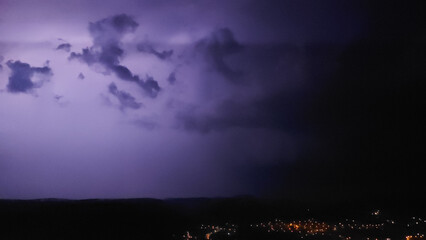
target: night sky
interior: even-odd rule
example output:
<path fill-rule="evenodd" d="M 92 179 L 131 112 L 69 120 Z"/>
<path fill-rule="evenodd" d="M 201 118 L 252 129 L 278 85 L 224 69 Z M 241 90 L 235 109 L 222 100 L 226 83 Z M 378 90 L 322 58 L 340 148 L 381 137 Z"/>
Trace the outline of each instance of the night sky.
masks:
<path fill-rule="evenodd" d="M 0 0 L 0 198 L 26 199 L 39 198 L 137 198 L 228 197 L 240 195 L 302 199 L 338 199 L 401 198 L 425 192 L 424 181 L 424 100 L 426 73 L 426 18 L 424 1 L 320 1 L 314 0 L 286 1 L 138 0 Z"/>

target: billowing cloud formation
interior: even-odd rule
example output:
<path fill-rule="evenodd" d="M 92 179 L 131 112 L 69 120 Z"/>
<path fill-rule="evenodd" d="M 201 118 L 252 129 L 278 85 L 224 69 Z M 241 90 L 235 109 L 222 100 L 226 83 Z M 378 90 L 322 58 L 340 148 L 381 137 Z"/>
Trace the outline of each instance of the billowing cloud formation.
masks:
<path fill-rule="evenodd" d="M 55 49 L 58 50 L 63 50 L 67 52 L 69 52 L 71 49 L 71 44 L 67 43 L 65 43 L 58 45 L 59 46 Z"/>
<path fill-rule="evenodd" d="M 28 63 L 24 63 L 19 61 L 14 62 L 9 60 L 6 64 L 12 71 L 11 76 L 10 74 L 9 81 L 7 87 L 8 91 L 15 93 L 23 92 L 27 92 L 34 88 L 40 87 L 44 81 L 42 81 L 36 83 L 32 81 L 32 77 L 37 73 L 41 74 L 45 76 L 49 76 L 52 72 L 48 66 L 42 67 L 31 67 Z"/>
<path fill-rule="evenodd" d="M 233 34 L 231 30 L 227 28 L 223 28 L 213 32 L 212 34 L 198 42 L 196 48 L 203 53 L 206 59 L 214 69 L 220 73 L 224 76 L 229 80 L 233 82 L 238 82 L 241 75 L 241 72 L 233 69 L 225 62 L 225 58 L 230 55 L 240 52 L 243 48 L 241 44 L 236 41 Z"/>
<path fill-rule="evenodd" d="M 133 96 L 128 93 L 124 91 L 118 90 L 117 85 L 116 87 L 115 83 L 111 83 L 108 87 L 109 93 L 110 93 L 116 97 L 119 101 L 121 105 L 120 108 L 122 110 L 126 108 L 139 109 L 142 105 L 141 103 L 137 102 Z"/>
<path fill-rule="evenodd" d="M 91 51 L 89 48 L 84 48 L 83 50 L 82 48 L 82 53 L 78 53 L 72 52 L 69 57 L 70 60 L 74 59 L 78 59 L 83 62 L 87 63 L 89 66 L 97 62 L 97 58 L 96 57 Z"/>
<path fill-rule="evenodd" d="M 126 66 L 120 65 L 120 59 L 124 56 L 124 51 L 121 47 L 121 40 L 125 34 L 134 32 L 139 24 L 131 17 L 125 14 L 120 14 L 112 17 L 103 19 L 99 21 L 89 24 L 89 31 L 93 39 L 93 45 L 89 48 L 84 48 L 81 53 L 71 52 L 69 59 L 77 59 L 89 65 L 93 65 L 95 63 L 99 63 L 106 68 L 106 75 L 113 71 L 120 79 L 133 82 L 140 86 L 149 96 L 155 98 L 160 90 L 158 83 L 151 77 L 149 77 L 145 80 L 136 75 L 133 74 Z"/>
<path fill-rule="evenodd" d="M 305 199 L 316 199 L 321 196 L 341 196 L 346 198 L 375 195 L 379 189 L 399 189 L 398 194 L 383 195 L 379 199 L 397 199 L 401 194 L 416 193 L 424 171 L 419 166 L 422 159 L 422 136 L 419 132 L 424 121 L 419 115 L 424 92 L 424 29 L 422 8 L 409 1 L 393 4 L 379 3 L 363 4 L 358 1 L 292 1 L 282 0 L 260 1 L 249 0 L 221 1 L 157 1 L 112 0 L 88 1 L 22 0 L 9 2 L 0 26 L 0 45 L 0 55 L 34 64 L 50 59 L 55 79 L 37 90 L 38 98 L 29 97 L 24 94 L 0 94 L 0 195 L 6 197 L 70 197 L 74 198 L 103 197 L 154 197 L 229 196 L 280 191 L 287 196 L 310 193 Z M 73 47 L 68 55 L 76 60 L 69 62 L 63 57 L 65 52 L 54 50 L 58 45 L 69 41 Z M 6 88 L 10 72 L 3 60 L 4 69 L 0 74 L 0 88 Z M 161 91 L 158 99 L 140 98 L 139 92 L 155 97 Z M 148 45 L 138 50 L 138 44 L 148 38 Z M 37 82 L 40 73 L 35 73 L 29 84 Z M 82 72 L 88 81 L 78 81 L 78 74 Z M 65 40 L 51 42 L 53 36 L 62 36 Z M 125 14 L 104 18 L 120 12 L 132 14 L 133 18 Z M 122 111 L 105 107 L 111 103 Z"/>
<path fill-rule="evenodd" d="M 115 66 L 111 66 L 111 69 L 120 79 L 128 81 L 134 82 L 144 90 L 147 95 L 153 98 L 155 98 L 158 94 L 161 89 L 158 84 L 158 82 L 154 80 L 155 79 L 151 76 L 147 75 L 145 80 L 144 80 L 137 75 L 133 75 L 131 71 L 126 67 L 122 65 L 113 65 Z"/>
<path fill-rule="evenodd" d="M 246 44 L 242 52 L 242 46 L 235 41 L 229 28 L 214 32 L 201 40 L 195 48 L 203 52 L 208 64 L 216 69 L 220 76 L 210 77 L 216 81 L 209 81 L 209 92 L 217 91 L 207 99 L 208 109 L 200 103 L 194 103 L 194 107 L 180 108 L 177 112 L 176 117 L 179 127 L 190 131 L 208 132 L 235 129 L 264 129 L 292 133 L 300 131 L 300 126 L 306 123 L 303 111 L 307 107 L 309 100 L 310 88 L 302 87 L 301 83 L 311 81 L 315 82 L 319 77 L 325 77 L 334 67 L 333 62 L 336 57 L 336 49 L 331 46 L 315 45 L 309 46 L 309 58 L 305 57 L 307 47 L 301 47 L 290 44 L 278 44 L 266 45 Z M 231 70 L 225 61 L 228 54 L 234 54 L 231 64 L 240 71 Z M 228 71 L 222 71 L 220 65 L 236 74 L 227 75 Z M 220 64 L 216 65 L 214 59 L 218 59 Z M 203 71 L 206 75 L 211 74 L 207 71 Z M 312 79 L 308 74 L 316 77 Z M 228 80 L 222 83 L 221 79 Z M 216 39 L 229 39 L 220 41 Z"/>
<path fill-rule="evenodd" d="M 167 50 L 161 51 L 161 52 L 154 49 L 150 44 L 146 43 L 140 43 L 139 45 L 138 43 L 137 49 L 141 52 L 142 52 L 154 55 L 155 56 L 162 60 L 164 60 L 168 59 L 172 56 L 173 52 L 173 50 Z"/>

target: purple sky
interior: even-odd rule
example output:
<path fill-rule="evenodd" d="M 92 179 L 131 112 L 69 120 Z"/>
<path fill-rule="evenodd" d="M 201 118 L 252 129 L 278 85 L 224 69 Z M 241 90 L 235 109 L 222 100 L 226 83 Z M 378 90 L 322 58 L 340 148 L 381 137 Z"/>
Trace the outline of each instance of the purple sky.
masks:
<path fill-rule="evenodd" d="M 210 1 L 180 0 L 176 1 L 96 0 L 0 0 L 0 198 L 55 198 L 208 197 L 247 194 L 261 195 L 282 192 L 285 185 L 275 183 L 278 173 L 268 174 L 276 167 L 281 169 L 305 158 L 306 152 L 321 149 L 321 144 L 329 140 L 319 129 L 330 127 L 327 113 L 315 113 L 317 100 L 327 86 L 322 79 L 332 76 L 339 66 L 339 56 L 348 45 L 361 39 L 370 30 L 366 24 L 370 19 L 365 5 L 347 1 L 270 1 Z"/>

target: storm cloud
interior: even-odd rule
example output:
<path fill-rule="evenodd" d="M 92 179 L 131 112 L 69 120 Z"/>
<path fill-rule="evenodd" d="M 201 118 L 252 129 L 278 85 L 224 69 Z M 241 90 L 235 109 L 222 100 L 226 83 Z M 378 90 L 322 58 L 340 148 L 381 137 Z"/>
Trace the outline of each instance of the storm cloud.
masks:
<path fill-rule="evenodd" d="M 19 0 L 9 1 L 1 11 L 0 38 L 0 55 L 17 61 L 1 62 L 3 69 L 0 74 L 0 196 L 6 198 L 63 197 L 67 198 L 140 197 L 202 197 L 250 194 L 318 199 L 322 197 L 353 199 L 358 196 L 390 200 L 417 193 L 425 187 L 420 185 L 424 171 L 420 166 L 424 158 L 422 104 L 424 96 L 425 15 L 416 0 L 390 4 L 385 1 L 292 1 L 282 0 L 260 1 L 253 0 L 217 1 L 165 1 L 102 0 L 90 1 Z M 4 94 L 3 89 L 10 92 L 34 93 L 42 82 L 35 98 L 25 94 Z M 67 48 L 54 50 L 68 41 L 73 46 L 67 54 Z M 49 66 L 42 65 L 48 58 Z"/>
<path fill-rule="evenodd" d="M 151 77 L 149 77 L 145 80 L 134 74 L 125 66 L 120 64 L 120 60 L 124 55 L 124 51 L 121 46 L 121 40 L 125 34 L 133 33 L 139 25 L 133 18 L 125 14 L 120 14 L 94 22 L 89 24 L 89 31 L 93 40 L 93 46 L 83 49 L 81 53 L 72 52 L 69 57 L 70 60 L 74 59 L 78 59 L 90 66 L 98 62 L 106 68 L 105 74 L 113 73 L 122 80 L 134 82 L 144 90 L 150 97 L 155 98 L 161 89 L 156 81 Z"/>
<path fill-rule="evenodd" d="M 142 104 L 136 101 L 136 100 L 133 96 L 128 93 L 124 91 L 118 90 L 117 85 L 116 87 L 115 83 L 111 83 L 108 87 L 109 93 L 110 93 L 118 99 L 120 103 L 120 109 L 130 108 L 133 109 L 139 109 L 142 105 Z"/>
<path fill-rule="evenodd" d="M 148 43 L 141 43 L 137 45 L 138 52 L 139 51 L 145 53 L 151 54 L 157 57 L 162 60 L 165 60 L 170 58 L 173 54 L 173 50 L 167 50 L 161 51 L 161 52 L 156 50 Z"/>
<path fill-rule="evenodd" d="M 66 52 L 70 52 L 71 48 L 71 44 L 67 43 L 63 43 L 59 45 L 58 45 L 56 49 L 57 50 L 64 50 Z"/>
<path fill-rule="evenodd" d="M 167 79 L 167 80 L 170 84 L 174 84 L 175 83 L 177 79 L 176 78 L 176 74 L 177 73 L 173 72 L 171 73 L 170 73 Z"/>
<path fill-rule="evenodd" d="M 229 56 L 240 52 L 243 50 L 243 46 L 237 42 L 232 31 L 228 28 L 223 28 L 217 30 L 213 32 L 208 36 L 199 41 L 196 45 L 196 49 L 202 53 L 213 69 L 219 72 L 229 80 L 235 83 L 241 80 L 240 78 L 242 74 L 239 70 L 235 70 L 226 63 L 225 59 Z"/>
<path fill-rule="evenodd" d="M 32 67 L 27 63 L 19 61 L 13 61 L 9 60 L 6 64 L 12 71 L 7 86 L 8 91 L 14 93 L 24 93 L 28 92 L 34 88 L 42 87 L 43 81 L 33 82 L 32 79 L 35 74 L 40 74 L 46 77 L 52 74 L 51 70 L 48 66 L 42 67 Z"/>

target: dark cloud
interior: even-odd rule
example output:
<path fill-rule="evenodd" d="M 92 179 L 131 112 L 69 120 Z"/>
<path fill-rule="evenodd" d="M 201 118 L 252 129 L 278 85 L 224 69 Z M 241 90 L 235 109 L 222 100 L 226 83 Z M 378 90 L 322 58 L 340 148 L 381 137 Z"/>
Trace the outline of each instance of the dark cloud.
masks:
<path fill-rule="evenodd" d="M 139 43 L 137 47 L 138 51 L 154 55 L 155 56 L 162 60 L 165 60 L 170 58 L 173 54 L 173 50 L 167 50 L 161 51 L 161 52 L 154 49 L 150 44 L 146 43 Z"/>
<path fill-rule="evenodd" d="M 202 106 L 179 111 L 177 118 L 180 122 L 182 128 L 203 132 L 218 131 L 234 128 L 255 129 L 267 129 L 290 132 L 303 131 L 302 126 L 308 122 L 304 110 L 309 107 L 313 98 L 314 86 L 328 76 L 337 67 L 335 67 L 339 50 L 332 46 L 317 44 L 302 47 L 285 44 L 274 44 L 270 45 L 247 45 L 239 58 L 245 61 L 244 69 L 245 73 L 244 80 L 250 85 L 239 86 L 235 91 L 249 93 L 243 98 L 239 99 L 232 96 L 226 99 L 216 100 L 213 110 L 206 113 Z M 308 84 L 312 80 L 312 85 Z"/>
<path fill-rule="evenodd" d="M 425 63 L 425 49 L 424 14 L 412 2 L 389 5 L 384 2 L 371 4 L 376 7 L 370 10 L 370 33 L 364 34 L 363 39 L 344 45 L 336 52 L 336 45 L 320 48 L 308 45 L 294 52 L 300 54 L 302 58 L 292 55 L 286 56 L 290 51 L 263 52 L 272 57 L 262 65 L 263 57 L 253 66 L 261 67 L 265 65 L 280 66 L 281 71 L 260 71 L 269 74 L 259 82 L 269 85 L 268 81 L 274 81 L 273 87 L 265 87 L 257 97 L 246 101 L 235 99 L 218 104 L 214 112 L 209 114 L 201 114 L 196 110 L 186 111 L 177 117 L 184 119 L 182 127 L 203 132 L 224 130 L 234 128 L 269 128 L 280 130 L 302 138 L 300 145 L 301 151 L 293 163 L 286 162 L 283 156 L 276 155 L 280 163 L 274 166 L 252 167 L 251 179 L 258 178 L 258 185 L 264 187 L 266 178 L 279 186 L 273 193 L 301 199 L 336 200 L 350 199 L 355 200 L 373 198 L 394 201 L 402 196 L 415 195 L 424 188 L 422 178 L 425 170 L 423 140 L 425 119 L 422 114 L 426 72 L 421 63 Z M 288 84 L 278 84 L 281 79 L 290 78 L 299 78 L 302 83 L 298 91 L 286 91 Z M 301 71 L 288 75 L 288 65 L 292 69 L 302 66 Z M 291 60 L 301 59 L 304 64 L 291 65 Z"/>
<path fill-rule="evenodd" d="M 118 89 L 115 83 L 111 83 L 108 87 L 109 92 L 116 97 L 119 101 L 121 106 L 120 107 L 122 110 L 126 108 L 137 109 L 139 109 L 142 105 L 141 103 L 137 102 L 135 98 L 133 96 L 126 92 Z"/>
<path fill-rule="evenodd" d="M 138 25 L 133 19 L 133 18 L 125 14 L 121 14 L 100 20 L 96 22 L 89 24 L 89 31 L 93 39 L 93 45 L 90 50 L 91 54 L 96 56 L 97 60 L 108 68 L 111 68 L 120 63 L 120 59 L 123 55 L 124 51 L 121 47 L 120 44 L 121 39 L 125 34 L 134 32 Z"/>
<path fill-rule="evenodd" d="M 96 63 L 99 63 L 106 67 L 107 70 L 111 70 L 119 63 L 122 56 L 124 52 L 118 45 L 106 45 L 108 46 L 103 46 L 99 48 L 95 46 L 89 47 L 91 48 L 86 48 L 82 49 L 82 53 L 78 53 L 72 52 L 69 57 L 70 60 L 77 59 L 89 65 L 90 66 Z"/>
<path fill-rule="evenodd" d="M 89 24 L 89 31 L 93 39 L 93 45 L 89 48 L 84 48 L 81 53 L 71 52 L 69 59 L 77 59 L 89 65 L 89 66 L 98 63 L 102 64 L 107 70 L 106 74 L 113 73 L 122 80 L 134 82 L 144 90 L 150 97 L 155 98 L 161 89 L 156 81 L 151 77 L 149 77 L 145 80 L 141 79 L 138 75 L 134 75 L 127 67 L 120 64 L 120 59 L 124 56 L 124 51 L 121 47 L 121 39 L 125 34 L 134 32 L 138 26 L 138 23 L 131 17 L 125 14 L 121 14 L 92 23 Z"/>
<path fill-rule="evenodd" d="M 139 25 L 131 16 L 124 14 L 121 14 L 106 18 L 93 23 L 89 23 L 89 30 L 96 44 L 104 45 L 103 43 L 113 40 L 120 40 L 121 36 L 129 32 L 133 32 Z"/>
<path fill-rule="evenodd" d="M 154 97 L 152 98 L 156 97 L 161 89 L 159 86 L 157 81 L 155 81 L 153 77 L 148 75 L 147 75 L 145 80 L 139 79 L 138 84 L 139 86 L 145 90 L 145 92 L 149 94 L 149 96 Z"/>
<path fill-rule="evenodd" d="M 65 43 L 58 45 L 59 46 L 55 49 L 58 50 L 63 50 L 67 52 L 70 52 L 71 48 L 71 44 L 67 43 Z"/>
<path fill-rule="evenodd" d="M 199 41 L 196 45 L 196 49 L 201 52 L 212 67 L 214 69 L 220 73 L 230 81 L 235 83 L 241 81 L 240 76 L 241 78 L 242 73 L 240 71 L 232 69 L 224 60 L 229 56 L 241 52 L 243 48 L 242 45 L 235 40 L 234 35 L 230 29 L 226 28 L 222 28 L 213 32 L 207 37 Z"/>
<path fill-rule="evenodd" d="M 111 67 L 111 70 L 121 79 L 128 81 L 132 81 L 137 82 L 139 81 L 139 77 L 137 76 L 133 76 L 132 72 L 126 67 L 121 65 L 115 65 Z"/>
<path fill-rule="evenodd" d="M 174 84 L 175 83 L 177 79 L 176 80 L 176 76 L 175 72 L 171 72 L 173 73 L 170 73 L 167 79 L 167 80 L 170 84 Z"/>
<path fill-rule="evenodd" d="M 6 64 L 12 71 L 11 76 L 10 74 L 9 81 L 7 87 L 8 91 L 14 93 L 23 92 L 27 92 L 34 88 L 41 87 L 42 82 L 38 83 L 34 83 L 32 80 L 33 75 L 36 73 L 42 74 L 47 76 L 52 74 L 51 70 L 48 66 L 42 67 L 31 67 L 28 63 L 24 63 L 19 61 L 14 61 L 9 60 Z"/>
<path fill-rule="evenodd" d="M 82 53 L 78 53 L 72 52 L 69 57 L 68 59 L 70 60 L 77 59 L 89 65 L 90 66 L 95 63 L 98 62 L 98 58 L 96 54 L 92 53 L 92 51 L 88 48 L 84 48 L 83 50 L 82 48 Z"/>
<path fill-rule="evenodd" d="M 306 199 L 314 198 L 359 199 L 368 196 L 389 199 L 408 194 L 416 194 L 421 188 L 424 169 L 423 154 L 424 119 L 421 115 L 426 73 L 420 63 L 425 63 L 425 46 L 422 42 L 426 38 L 423 22 L 415 20 L 422 14 L 411 6 L 400 3 L 401 7 L 392 6 L 382 9 L 384 5 L 378 4 L 376 11 L 372 16 L 371 32 L 362 39 L 343 45 L 310 43 L 300 47 L 272 45 L 256 47 L 245 45 L 246 56 L 254 56 L 245 59 L 253 69 L 248 74 L 258 80 L 252 82 L 257 90 L 256 95 L 245 99 L 231 98 L 217 103 L 213 111 L 205 113 L 202 106 L 181 111 L 177 116 L 183 129 L 205 132 L 241 129 L 269 129 L 275 132 L 281 131 L 302 139 L 298 147 L 302 150 L 294 163 L 287 163 L 283 155 L 277 155 L 279 164 L 258 171 L 257 166 L 252 167 L 254 173 L 248 174 L 259 178 L 258 186 L 265 186 L 265 177 L 285 190 L 274 189 L 274 193 Z M 296 89 L 291 85 L 294 80 L 297 84 Z M 398 13 L 402 18 L 393 18 Z"/>
<path fill-rule="evenodd" d="M 147 75 L 145 80 L 141 78 L 137 75 L 133 75 L 130 70 L 126 67 L 121 65 L 116 65 L 111 68 L 111 69 L 120 79 L 134 82 L 144 90 L 147 95 L 153 98 L 157 96 L 161 89 L 157 81 L 155 81 L 153 77 L 148 75 Z"/>

